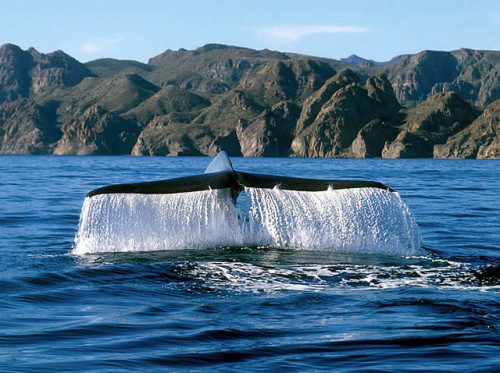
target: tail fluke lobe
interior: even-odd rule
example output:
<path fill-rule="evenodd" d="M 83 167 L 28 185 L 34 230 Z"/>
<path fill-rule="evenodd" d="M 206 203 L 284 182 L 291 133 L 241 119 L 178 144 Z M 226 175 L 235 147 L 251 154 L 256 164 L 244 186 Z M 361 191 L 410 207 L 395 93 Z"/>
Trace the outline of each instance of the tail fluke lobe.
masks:
<path fill-rule="evenodd" d="M 286 190 L 305 191 L 309 191 L 313 192 L 320 191 L 325 191 L 329 189 L 371 188 L 377 188 L 386 190 L 391 192 L 395 191 L 381 183 L 370 181 L 346 180 L 309 179 L 305 178 L 290 177 L 273 175 L 257 174 L 241 172 L 236 171 L 235 175 L 239 184 L 245 187 L 273 189 L 275 187 Z"/>
<path fill-rule="evenodd" d="M 213 173 L 203 174 L 177 178 L 158 181 L 139 183 L 123 184 L 111 185 L 96 189 L 88 193 L 86 197 L 91 197 L 102 194 L 167 194 L 191 192 L 214 189 L 223 189 L 227 188 L 236 189 L 240 188 L 234 176 L 234 172 L 223 171 Z"/>

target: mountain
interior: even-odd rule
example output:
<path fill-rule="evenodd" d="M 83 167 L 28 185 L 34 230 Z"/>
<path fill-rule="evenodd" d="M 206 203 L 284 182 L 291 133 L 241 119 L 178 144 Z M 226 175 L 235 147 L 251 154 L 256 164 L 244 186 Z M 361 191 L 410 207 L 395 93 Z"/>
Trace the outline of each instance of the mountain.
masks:
<path fill-rule="evenodd" d="M 124 113 L 139 105 L 145 100 L 156 94 L 161 89 L 137 74 L 119 73 L 108 78 L 86 78 L 79 84 L 73 87 L 66 89 L 58 89 L 51 94 L 43 97 L 38 97 L 34 100 L 40 104 L 44 104 L 48 102 L 56 102 L 58 105 L 58 111 L 59 119 L 66 120 L 76 115 L 80 115 L 90 106 L 97 105 L 108 111 L 114 112 L 120 114 Z"/>
<path fill-rule="evenodd" d="M 219 94 L 227 91 L 235 87 L 246 72 L 268 62 L 278 60 L 286 60 L 291 58 L 283 53 L 266 50 L 258 51 L 252 49 L 215 44 L 209 44 L 192 51 L 181 49 L 177 51 L 168 50 L 161 54 L 150 59 L 148 63 L 153 69 L 147 76 L 150 81 L 160 86 L 171 84 L 205 94 Z"/>
<path fill-rule="evenodd" d="M 167 85 L 158 91 L 152 96 L 142 101 L 139 105 L 135 106 L 130 110 L 123 114 L 123 117 L 134 120 L 142 126 L 146 125 L 155 117 L 167 115 L 173 113 L 185 113 L 196 112 L 211 105 L 210 100 L 194 93 L 178 87 L 174 85 Z M 195 118 L 191 118 L 190 121 Z"/>
<path fill-rule="evenodd" d="M 378 120 L 385 125 L 396 125 L 400 108 L 393 94 L 390 84 L 383 75 L 372 77 L 363 85 L 355 73 L 348 69 L 337 74 L 327 81 L 323 87 L 305 103 L 298 123 L 296 127 L 295 137 L 291 145 L 292 155 L 302 157 L 334 157 L 354 155 L 361 156 L 361 154 L 349 154 L 351 145 L 360 131 L 374 120 Z M 372 156 L 380 156 L 378 153 Z"/>
<path fill-rule="evenodd" d="M 61 136 L 60 129 L 55 125 L 56 117 L 54 109 L 49 106 L 42 107 L 27 99 L 23 98 L 13 102 L 7 102 L 0 106 L 0 154 L 50 154 L 54 151 L 55 144 Z"/>
<path fill-rule="evenodd" d="M 399 133 L 395 139 L 391 142 L 386 142 L 382 151 L 381 156 L 385 158 L 410 158 L 423 157 L 432 158 L 437 145 L 444 144 L 448 139 L 468 126 L 477 118 L 480 112 L 472 107 L 470 104 L 463 100 L 454 92 L 447 92 L 443 93 L 438 93 L 434 95 L 414 108 L 403 111 L 404 115 L 403 123 L 399 128 Z"/>
<path fill-rule="evenodd" d="M 379 157 L 500 158 L 500 142 L 498 133 L 500 92 L 500 52 L 463 49 L 449 52 L 425 51 L 412 55 L 402 55 L 382 64 L 353 55 L 342 61 L 303 55 L 214 44 L 209 44 L 194 50 L 168 50 L 144 63 L 128 60 L 100 59 L 83 64 L 61 51 L 45 54 L 31 48 L 26 51 L 12 44 L 4 44 L 0 49 L 0 154 L 102 154 L 165 155 L 214 155 L 222 149 L 235 156 L 346 157 Z"/>
<path fill-rule="evenodd" d="M 467 49 L 461 49 L 452 52 L 430 51 L 424 51 L 414 55 L 407 55 L 392 63 L 376 68 L 379 73 L 385 74 L 391 83 L 397 98 L 404 106 L 414 106 L 428 98 L 436 93 L 451 91 L 456 92 L 462 98 L 483 109 L 488 105 L 500 97 L 500 51 L 479 51 Z"/>
<path fill-rule="evenodd" d="M 346 58 L 341 58 L 341 61 L 343 61 L 347 63 L 352 66 L 355 66 L 363 68 L 369 68 L 375 66 L 383 66 L 389 63 L 394 62 L 404 57 L 403 55 L 400 55 L 393 58 L 390 61 L 380 62 L 369 59 L 366 59 L 356 55 L 357 54 L 353 54 Z"/>
<path fill-rule="evenodd" d="M 490 159 L 500 159 L 500 100 L 497 100 L 489 105 L 483 113 L 476 118 L 473 123 L 454 135 L 447 139 L 446 143 L 435 147 L 434 154 L 434 158 L 467 158 Z"/>
<path fill-rule="evenodd" d="M 31 47 L 27 52 L 12 44 L 5 44 L 0 47 L 0 103 L 13 101 L 17 99 L 40 95 L 48 94 L 58 88 L 65 88 L 75 86 L 85 78 L 93 75 L 89 69 L 83 64 L 61 51 L 45 54 L 40 53 Z"/>
<path fill-rule="evenodd" d="M 92 61 L 85 64 L 88 69 L 94 76 L 98 76 L 102 78 L 107 78 L 119 73 L 138 74 L 145 74 L 153 70 L 152 66 L 135 61 L 129 60 L 118 60 L 109 58 L 105 58 Z"/>
<path fill-rule="evenodd" d="M 97 105 L 93 105 L 88 108 L 79 116 L 63 124 L 61 130 L 62 136 L 58 141 L 53 153 L 57 155 L 126 155 L 130 153 L 139 133 L 136 123 L 126 120 L 114 113 L 108 111 Z"/>

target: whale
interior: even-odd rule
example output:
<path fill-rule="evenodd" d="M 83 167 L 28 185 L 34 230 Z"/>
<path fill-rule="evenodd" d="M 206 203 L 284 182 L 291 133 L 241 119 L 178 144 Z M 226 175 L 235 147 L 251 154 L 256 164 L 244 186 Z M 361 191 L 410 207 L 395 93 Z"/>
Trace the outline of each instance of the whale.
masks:
<path fill-rule="evenodd" d="M 169 194 L 221 189 L 229 189 L 234 202 L 242 190 L 246 188 L 262 188 L 269 189 L 278 188 L 284 190 L 319 192 L 331 189 L 336 190 L 356 188 L 378 188 L 394 193 L 393 189 L 379 182 L 359 180 L 337 180 L 304 178 L 244 172 L 234 170 L 231 160 L 225 151 L 221 151 L 212 161 L 203 173 L 190 176 L 174 178 L 165 180 L 135 183 L 118 184 L 101 187 L 91 191 L 87 195 L 88 199 L 103 194 Z"/>
<path fill-rule="evenodd" d="M 83 203 L 73 252 L 78 255 L 105 252 L 113 252 L 198 249 L 221 247 L 266 247 L 329 251 L 396 254 L 412 255 L 417 252 L 421 241 L 418 224 L 399 194 L 389 187 L 376 181 L 315 179 L 245 172 L 234 169 L 231 160 L 225 152 L 220 152 L 209 164 L 204 173 L 164 180 L 103 186 L 88 193 Z"/>

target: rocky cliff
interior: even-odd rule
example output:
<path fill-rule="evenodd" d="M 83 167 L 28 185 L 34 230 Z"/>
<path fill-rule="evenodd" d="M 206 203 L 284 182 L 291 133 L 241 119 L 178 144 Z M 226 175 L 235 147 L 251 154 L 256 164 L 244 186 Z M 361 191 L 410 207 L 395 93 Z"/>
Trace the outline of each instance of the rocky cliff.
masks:
<path fill-rule="evenodd" d="M 399 113 L 399 105 L 396 100 L 389 83 L 383 75 L 369 78 L 365 86 L 361 84 L 358 77 L 351 70 L 346 70 L 339 73 L 327 81 L 323 87 L 304 104 L 291 147 L 294 156 L 307 157 L 333 157 L 353 155 L 361 157 L 368 155 L 359 153 L 351 149 L 351 145 L 361 130 L 371 122 L 377 119 L 385 125 L 392 126 L 396 124 Z M 378 153 L 371 156 L 379 156 Z"/>
<path fill-rule="evenodd" d="M 460 98 L 456 93 L 450 92 L 436 94 L 416 107 L 408 110 L 403 111 L 404 116 L 403 123 L 399 128 L 399 133 L 394 141 L 386 143 L 382 151 L 381 156 L 385 158 L 432 158 L 434 153 L 435 146 L 446 142 L 449 137 L 454 135 L 468 126 L 479 115 L 479 111 L 471 107 L 471 105 Z"/>
<path fill-rule="evenodd" d="M 65 88 L 74 86 L 81 82 L 85 77 L 93 75 L 87 67 L 61 51 L 45 54 L 37 52 L 34 48 L 24 51 L 17 46 L 10 44 L 5 44 L 0 47 L 0 104 L 7 101 L 13 101 L 18 99 L 36 96 L 50 93 L 58 88 Z"/>
<path fill-rule="evenodd" d="M 451 91 L 455 92 L 463 99 L 468 101 L 477 107 L 484 108 L 500 97 L 500 51 L 481 51 L 466 49 L 461 49 L 452 52 L 430 51 L 424 51 L 415 55 L 404 56 L 397 60 L 382 67 L 376 67 L 371 70 L 379 71 L 387 76 L 391 83 L 397 98 L 404 106 L 414 106 L 437 93 Z"/>
<path fill-rule="evenodd" d="M 450 52 L 425 51 L 414 55 L 401 56 L 383 64 L 354 57 L 342 61 L 270 51 L 211 44 L 194 50 L 167 51 L 145 63 L 104 59 L 82 64 L 60 51 L 43 55 L 32 48 L 25 52 L 11 43 L 0 46 L 0 154 L 122 154 L 145 155 L 214 155 L 222 149 L 239 156 L 349 157 L 391 157 L 498 158 L 500 153 L 498 134 L 500 87 L 500 52 L 462 49 Z"/>
<path fill-rule="evenodd" d="M 434 154 L 434 158 L 466 158 L 489 159 L 500 159 L 500 100 L 497 100 L 490 105 L 486 109 L 473 123 L 454 135 L 447 139 L 446 143 L 435 147 Z"/>
<path fill-rule="evenodd" d="M 57 142 L 53 153 L 57 155 L 127 155 L 131 153 L 132 148 L 136 141 L 139 132 L 136 124 L 132 121 L 128 121 L 113 113 L 109 112 L 97 105 L 93 105 L 85 110 L 81 115 L 63 124 L 61 130 L 62 136 Z"/>
<path fill-rule="evenodd" d="M 42 107 L 27 99 L 22 99 L 12 102 L 8 102 L 0 105 L 0 154 L 51 154 L 55 146 L 55 142 L 60 138 L 61 133 L 57 126 L 54 125 L 56 118 L 54 111 L 50 106 Z"/>

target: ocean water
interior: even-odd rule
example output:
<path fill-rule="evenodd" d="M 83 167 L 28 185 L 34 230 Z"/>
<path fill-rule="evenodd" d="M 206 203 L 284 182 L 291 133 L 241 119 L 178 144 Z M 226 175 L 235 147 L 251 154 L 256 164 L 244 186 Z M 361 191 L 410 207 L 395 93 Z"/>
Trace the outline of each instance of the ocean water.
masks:
<path fill-rule="evenodd" d="M 468 160 L 358 160 L 336 159 L 232 159 L 236 170 L 315 178 L 376 180 L 398 191 L 400 198 L 381 196 L 374 192 L 310 195 L 272 191 L 247 190 L 235 211 L 222 190 L 197 196 L 147 200 L 133 199 L 135 210 L 105 213 L 116 201 L 101 201 L 105 205 L 91 208 L 93 226 L 87 231 L 80 219 L 86 193 L 98 187 L 116 183 L 147 181 L 203 173 L 211 158 L 0 156 L 0 371 L 266 371 L 500 371 L 500 162 Z M 186 226 L 175 216 L 192 216 Z M 162 219 L 162 224 L 146 223 Z"/>

